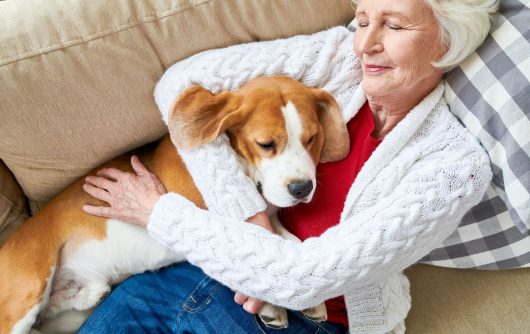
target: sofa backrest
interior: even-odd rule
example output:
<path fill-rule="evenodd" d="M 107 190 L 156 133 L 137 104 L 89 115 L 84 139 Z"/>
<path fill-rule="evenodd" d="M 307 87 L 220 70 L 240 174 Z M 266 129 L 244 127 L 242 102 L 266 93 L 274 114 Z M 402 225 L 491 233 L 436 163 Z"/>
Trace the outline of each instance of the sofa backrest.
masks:
<path fill-rule="evenodd" d="M 167 67 L 179 60 L 204 50 L 238 43 L 279 38 L 304 33 L 310 33 L 350 21 L 353 16 L 353 8 L 350 0 L 153 0 L 131 1 L 8 0 L 0 2 L 0 82 L 0 158 L 14 176 L 29 201 L 34 212 L 67 185 L 93 168 L 122 153 L 161 137 L 166 130 L 152 97 L 153 86 Z"/>

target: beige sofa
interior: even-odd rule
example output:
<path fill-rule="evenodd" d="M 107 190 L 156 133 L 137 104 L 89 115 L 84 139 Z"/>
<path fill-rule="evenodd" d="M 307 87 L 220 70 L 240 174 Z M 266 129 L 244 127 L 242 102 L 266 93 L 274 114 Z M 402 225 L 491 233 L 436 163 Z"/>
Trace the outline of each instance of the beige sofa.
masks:
<path fill-rule="evenodd" d="M 312 32 L 348 22 L 354 17 L 350 0 L 147 0 L 129 1 L 7 0 L 0 3 L 0 244 L 9 233 L 68 184 L 91 169 L 119 154 L 159 138 L 166 130 L 151 95 L 155 82 L 172 63 L 203 50 L 245 42 L 271 39 Z M 530 272 L 526 270 L 490 272 L 454 270 L 417 265 L 407 271 L 412 283 L 413 307 L 407 320 L 408 333 L 530 333 Z"/>

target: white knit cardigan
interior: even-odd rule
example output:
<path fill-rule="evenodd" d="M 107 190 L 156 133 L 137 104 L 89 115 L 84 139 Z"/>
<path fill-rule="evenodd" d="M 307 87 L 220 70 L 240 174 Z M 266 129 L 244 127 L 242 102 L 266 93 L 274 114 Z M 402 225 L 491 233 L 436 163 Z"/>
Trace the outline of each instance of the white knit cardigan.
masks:
<path fill-rule="evenodd" d="M 409 283 L 402 271 L 425 255 L 453 232 L 464 214 L 481 199 L 492 177 L 488 157 L 477 142 L 449 111 L 442 97 L 444 85 L 440 84 L 387 135 L 360 171 L 347 196 L 339 224 L 319 236 L 300 243 L 285 240 L 242 220 L 266 208 L 253 183 L 245 175 L 225 135 L 210 144 L 181 153 L 210 211 L 201 210 L 181 196 L 173 193 L 164 195 L 155 206 L 148 227 L 150 235 L 161 243 L 185 256 L 189 262 L 199 266 L 210 276 L 231 288 L 272 303 L 297 310 L 313 306 L 333 297 L 344 295 L 347 307 L 350 333 L 369 333 L 404 332 L 404 319 L 410 307 Z M 358 60 L 353 53 L 353 33 L 342 26 L 311 35 L 266 42 L 251 43 L 205 52 L 174 65 L 163 75 L 155 90 L 155 97 L 166 123 L 170 104 L 179 92 L 192 84 L 200 84 L 215 93 L 229 89 L 234 90 L 252 78 L 264 75 L 286 75 L 296 78 L 308 86 L 325 88 L 336 97 L 348 122 L 367 100 L 361 86 L 361 73 Z"/>

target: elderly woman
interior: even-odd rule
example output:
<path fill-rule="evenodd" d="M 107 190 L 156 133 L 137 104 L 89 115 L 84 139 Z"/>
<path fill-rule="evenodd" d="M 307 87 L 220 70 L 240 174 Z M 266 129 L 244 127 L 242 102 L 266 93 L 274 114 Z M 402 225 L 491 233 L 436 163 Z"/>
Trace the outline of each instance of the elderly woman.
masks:
<path fill-rule="evenodd" d="M 264 202 L 249 179 L 245 177 L 225 134 L 209 145 L 181 153 L 209 209 L 201 210 L 179 195 L 165 192 L 164 187 L 135 157 L 132 162 L 136 175 L 110 169 L 99 171 L 99 177 L 87 177 L 85 191 L 110 203 L 110 208 L 85 206 L 86 212 L 131 222 L 146 227 L 153 238 L 187 257 L 188 262 L 133 277 L 118 287 L 96 310 L 81 329 L 81 333 L 134 332 L 250 333 L 271 331 L 252 315 L 259 309 L 262 300 L 294 310 L 301 310 L 326 301 L 329 321 L 317 323 L 294 311 L 289 313 L 290 327 L 281 331 L 288 333 L 345 333 L 370 333 L 403 332 L 405 318 L 410 306 L 408 282 L 402 271 L 428 253 L 454 230 L 465 213 L 481 199 L 491 179 L 488 157 L 479 144 L 450 112 L 443 98 L 443 73 L 459 63 L 482 43 L 489 29 L 491 15 L 499 7 L 496 0 L 453 1 L 449 0 L 362 0 L 357 3 L 355 33 L 341 27 L 307 36 L 299 36 L 283 40 L 247 44 L 203 53 L 172 66 L 156 86 L 155 97 L 166 122 L 170 105 L 180 91 L 192 84 L 200 84 L 216 93 L 226 89 L 236 89 L 250 79 L 263 75 L 289 75 L 310 86 L 325 88 L 337 98 L 349 129 L 352 153 L 343 161 L 319 165 L 319 189 L 312 203 L 281 212 L 283 224 L 304 242 L 298 244 L 284 240 L 262 228 L 241 222 L 246 220 L 268 227 Z"/>

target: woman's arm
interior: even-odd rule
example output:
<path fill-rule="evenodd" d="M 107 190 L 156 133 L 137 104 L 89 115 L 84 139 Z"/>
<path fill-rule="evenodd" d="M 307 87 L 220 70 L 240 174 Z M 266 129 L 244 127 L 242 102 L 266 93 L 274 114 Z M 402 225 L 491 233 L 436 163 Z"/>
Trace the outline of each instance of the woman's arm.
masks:
<path fill-rule="evenodd" d="M 351 97 L 361 78 L 358 62 L 353 53 L 353 33 L 343 27 L 337 27 L 329 30 L 305 36 L 297 36 L 287 39 L 238 45 L 222 49 L 207 51 L 175 64 L 162 76 L 155 89 L 155 99 L 166 123 L 171 104 L 180 92 L 191 85 L 198 84 L 215 93 L 227 90 L 236 90 L 248 81 L 259 76 L 284 75 L 296 78 L 308 86 L 324 88 L 335 96 L 342 110 L 356 109 L 351 104 Z M 225 134 L 213 142 L 195 149 L 179 151 L 209 210 L 217 214 L 241 220 L 245 219 L 265 209 L 265 204 L 251 180 L 245 175 L 233 149 L 232 150 Z"/>
<path fill-rule="evenodd" d="M 185 255 L 190 262 L 199 266 L 210 276 L 230 287 L 247 294 L 290 309 L 303 309 L 385 278 L 404 269 L 418 260 L 446 238 L 456 227 L 463 215 L 481 199 L 491 178 L 491 173 L 487 159 L 482 152 L 472 152 L 466 156 L 450 157 L 441 161 L 430 161 L 426 157 L 421 165 L 413 166 L 389 195 L 383 198 L 373 207 L 353 214 L 338 225 L 329 229 L 318 238 L 311 238 L 301 243 L 285 240 L 258 227 L 201 210 L 177 194 L 165 194 L 156 204 L 148 226 L 151 235 L 169 248 Z"/>

